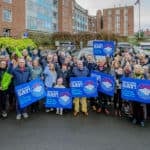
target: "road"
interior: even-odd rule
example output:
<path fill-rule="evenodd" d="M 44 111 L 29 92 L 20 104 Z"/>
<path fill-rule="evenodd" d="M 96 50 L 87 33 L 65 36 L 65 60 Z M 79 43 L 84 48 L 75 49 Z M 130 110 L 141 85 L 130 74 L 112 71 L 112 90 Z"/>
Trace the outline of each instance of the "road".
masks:
<path fill-rule="evenodd" d="M 110 116 L 106 116 L 103 114 L 96 114 L 91 112 L 87 118 L 81 114 L 76 118 L 71 115 L 73 114 L 64 114 L 64 116 L 57 116 L 52 113 L 47 114 L 43 112 L 39 113 L 30 115 L 30 118 L 27 120 L 16 121 L 14 113 L 9 115 L 9 117 L 5 120 L 0 120 L 0 150 L 150 150 L 150 124 L 148 121 L 143 129 L 139 126 L 132 125 L 128 120 Z"/>

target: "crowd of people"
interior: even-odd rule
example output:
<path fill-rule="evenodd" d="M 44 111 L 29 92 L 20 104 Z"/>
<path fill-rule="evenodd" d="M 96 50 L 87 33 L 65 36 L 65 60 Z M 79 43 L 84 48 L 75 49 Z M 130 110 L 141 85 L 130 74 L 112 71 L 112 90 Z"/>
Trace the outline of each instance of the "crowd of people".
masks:
<path fill-rule="evenodd" d="M 7 72 L 12 75 L 12 81 L 9 86 L 7 90 L 3 90 L 0 84 L 0 104 L 1 116 L 5 119 L 11 111 L 15 109 L 17 114 L 15 119 L 19 120 L 23 117 L 24 118 L 28 118 L 29 111 L 31 113 L 40 111 L 45 106 L 39 102 L 33 103 L 30 107 L 22 109 L 20 108 L 18 100 L 15 94 L 14 87 L 28 82 L 37 78 L 41 78 L 43 81 L 46 89 L 48 88 L 55 87 L 60 88 L 69 87 L 70 85 L 69 81 L 71 77 L 86 77 L 90 76 L 91 71 L 95 70 L 101 72 L 113 75 L 115 79 L 115 93 L 114 97 L 112 97 L 100 92 L 98 93 L 98 97 L 94 98 L 88 98 L 84 97 L 80 98 L 77 97 L 73 99 L 73 115 L 77 117 L 80 111 L 81 110 L 85 116 L 89 116 L 89 110 L 92 110 L 98 113 L 104 112 L 107 116 L 111 114 L 113 109 L 114 114 L 121 117 L 122 115 L 126 114 L 130 116 L 133 124 L 140 124 L 143 128 L 144 124 L 144 120 L 147 119 L 150 114 L 150 108 L 149 104 L 142 104 L 138 102 L 129 102 L 121 98 L 121 77 L 128 77 L 140 79 L 150 79 L 150 57 L 143 54 L 137 53 L 133 50 L 123 49 L 125 50 L 116 49 L 114 57 L 100 57 L 97 59 L 91 54 L 84 55 L 80 59 L 64 51 L 52 52 L 48 52 L 40 53 L 40 50 L 35 49 L 31 51 L 31 50 L 24 49 L 22 52 L 22 57 L 18 57 L 18 56 L 15 52 L 11 53 L 4 48 L 0 49 L 0 83 L 1 83 L 4 73 Z M 61 107 L 56 109 L 56 114 L 63 115 L 64 111 Z M 52 108 L 44 108 L 47 113 L 55 110 Z"/>

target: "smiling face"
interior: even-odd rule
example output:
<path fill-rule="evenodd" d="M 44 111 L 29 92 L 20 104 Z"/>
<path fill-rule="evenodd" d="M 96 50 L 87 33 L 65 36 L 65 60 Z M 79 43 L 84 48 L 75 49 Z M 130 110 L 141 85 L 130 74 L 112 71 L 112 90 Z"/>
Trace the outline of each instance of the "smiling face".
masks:
<path fill-rule="evenodd" d="M 7 65 L 6 61 L 1 61 L 0 63 L 0 67 L 1 69 L 5 69 L 7 66 Z"/>
<path fill-rule="evenodd" d="M 77 65 L 79 69 L 83 69 L 83 62 L 82 61 L 78 61 L 77 64 Z"/>
<path fill-rule="evenodd" d="M 57 85 L 59 85 L 59 86 L 63 84 L 63 78 L 59 78 L 58 80 L 57 78 Z"/>
<path fill-rule="evenodd" d="M 38 67 L 39 66 L 39 62 L 36 58 L 34 61 L 33 59 L 32 65 L 33 63 L 33 67 Z"/>
<path fill-rule="evenodd" d="M 25 66 L 25 60 L 23 59 L 19 59 L 18 61 L 18 65 L 20 68 L 24 68 Z"/>

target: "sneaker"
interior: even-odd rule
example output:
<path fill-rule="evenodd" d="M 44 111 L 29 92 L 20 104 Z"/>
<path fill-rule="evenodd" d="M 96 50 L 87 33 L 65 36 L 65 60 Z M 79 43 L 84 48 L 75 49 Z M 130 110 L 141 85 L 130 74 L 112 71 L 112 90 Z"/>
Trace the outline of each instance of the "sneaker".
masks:
<path fill-rule="evenodd" d="M 78 114 L 78 112 L 75 112 L 73 114 L 75 118 Z"/>
<path fill-rule="evenodd" d="M 22 114 L 24 119 L 27 119 L 29 117 L 27 113 L 24 113 Z"/>
<path fill-rule="evenodd" d="M 88 112 L 84 112 L 84 115 L 87 116 L 88 116 Z"/>
<path fill-rule="evenodd" d="M 144 127 L 145 125 L 143 121 L 141 122 L 140 123 L 141 127 Z"/>
<path fill-rule="evenodd" d="M 7 117 L 7 114 L 4 110 L 2 113 L 2 117 L 5 118 Z"/>
<path fill-rule="evenodd" d="M 102 109 L 100 108 L 98 108 L 97 113 L 101 113 Z"/>
<path fill-rule="evenodd" d="M 48 113 L 50 112 L 50 109 L 46 109 L 45 112 Z"/>
<path fill-rule="evenodd" d="M 106 115 L 109 115 L 110 113 L 106 108 L 105 111 Z"/>
<path fill-rule="evenodd" d="M 59 108 L 56 109 L 56 114 L 59 115 Z"/>
<path fill-rule="evenodd" d="M 96 106 L 92 106 L 92 110 L 95 111 L 96 111 Z"/>
<path fill-rule="evenodd" d="M 135 119 L 133 119 L 132 123 L 135 124 L 137 123 L 137 120 Z"/>
<path fill-rule="evenodd" d="M 54 112 L 54 108 L 50 108 L 51 113 L 53 110 Z"/>
<path fill-rule="evenodd" d="M 60 109 L 59 115 L 63 115 L 63 109 Z"/>
<path fill-rule="evenodd" d="M 21 114 L 17 114 L 16 119 L 17 120 L 21 120 Z"/>

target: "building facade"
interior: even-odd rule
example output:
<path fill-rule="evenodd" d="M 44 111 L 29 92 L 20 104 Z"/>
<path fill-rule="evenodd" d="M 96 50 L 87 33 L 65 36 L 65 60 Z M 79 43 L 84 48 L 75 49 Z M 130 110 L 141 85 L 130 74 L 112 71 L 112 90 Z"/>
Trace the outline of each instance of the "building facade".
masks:
<path fill-rule="evenodd" d="M 100 33 L 98 32 L 102 31 L 102 15 L 101 10 L 98 10 L 96 14 L 96 16 L 88 16 L 88 31 L 92 33 Z"/>
<path fill-rule="evenodd" d="M 59 0 L 58 3 L 58 27 L 59 25 L 58 30 L 60 32 L 64 32 L 75 33 L 88 31 L 88 11 L 80 6 L 75 0 Z"/>
<path fill-rule="evenodd" d="M 82 7 L 74 0 L 72 4 L 73 4 L 73 11 L 72 9 L 73 13 L 73 18 L 72 16 L 73 20 L 73 33 L 86 32 L 88 31 L 88 10 L 87 10 Z"/>
<path fill-rule="evenodd" d="M 96 32 L 98 33 L 102 31 L 103 25 L 103 20 L 102 22 L 103 18 L 101 10 L 98 10 L 96 14 Z"/>
<path fill-rule="evenodd" d="M 114 33 L 118 35 L 124 36 L 133 35 L 134 33 L 134 7 L 132 6 L 126 6 L 124 7 L 118 7 L 114 8 L 106 9 L 103 10 L 103 30 L 106 32 L 110 32 Z"/>
<path fill-rule="evenodd" d="M 26 0 L 26 29 L 29 30 L 44 32 L 53 33 L 58 31 L 58 5 L 57 0 Z"/>
<path fill-rule="evenodd" d="M 97 25 L 96 16 L 88 16 L 88 31 L 92 33 L 96 33 L 97 30 L 96 25 Z"/>
<path fill-rule="evenodd" d="M 107 9 L 104 9 L 102 14 L 101 10 L 98 10 L 95 16 L 88 16 L 88 10 L 85 9 L 76 2 L 76 0 L 1 0 L 0 3 L 0 18 L 0 36 L 8 36 L 21 37 L 25 33 L 29 31 L 44 32 L 48 33 L 61 32 L 77 33 L 82 32 L 87 32 L 98 33 L 102 31 L 102 30 L 106 32 L 111 32 L 123 36 L 134 35 L 134 6 L 119 7 Z"/>
<path fill-rule="evenodd" d="M 72 11 L 73 7 L 73 0 L 58 0 L 58 31 L 61 32 L 68 32 L 72 33 L 73 31 L 72 27 L 73 25 L 73 17 L 72 19 L 73 13 L 73 9 Z"/>
<path fill-rule="evenodd" d="M 0 3 L 0 32 L 0 36 L 7 36 L 20 37 L 25 30 L 25 0 L 1 0 Z"/>

